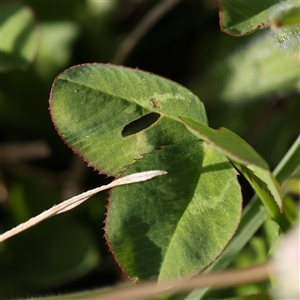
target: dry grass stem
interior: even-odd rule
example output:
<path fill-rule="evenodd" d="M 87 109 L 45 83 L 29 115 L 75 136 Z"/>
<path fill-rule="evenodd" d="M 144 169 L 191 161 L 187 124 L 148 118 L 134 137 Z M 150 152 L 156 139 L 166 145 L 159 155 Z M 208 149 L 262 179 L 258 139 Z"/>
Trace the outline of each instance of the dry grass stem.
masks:
<path fill-rule="evenodd" d="M 199 275 L 189 279 L 184 279 L 179 281 L 163 283 L 158 285 L 156 281 L 145 282 L 135 286 L 116 288 L 110 292 L 103 293 L 88 297 L 81 297 L 82 300 L 94 300 L 123 299 L 148 299 L 163 294 L 171 295 L 211 286 L 214 289 L 228 288 L 245 284 L 265 281 L 269 279 L 269 273 L 267 264 L 262 264 L 256 266 L 243 269 L 230 270 L 222 272 Z"/>
<path fill-rule="evenodd" d="M 155 170 L 149 171 L 132 174 L 118 179 L 114 181 L 107 185 L 102 186 L 88 191 L 64 201 L 57 205 L 55 205 L 51 208 L 21 224 L 6 232 L 0 235 L 0 243 L 7 239 L 39 223 L 44 220 L 53 216 L 67 211 L 79 205 L 85 201 L 98 192 L 118 186 L 123 185 L 145 181 L 157 176 L 159 176 L 168 173 L 164 171 Z"/>
<path fill-rule="evenodd" d="M 112 61 L 115 64 L 123 64 L 126 59 L 130 53 L 138 43 L 143 36 L 169 11 L 176 5 L 181 1 L 179 0 L 175 0 L 171 1 L 169 0 L 165 0 L 160 2 L 149 11 L 146 15 L 137 25 L 131 32 L 121 45 L 119 48 Z"/>

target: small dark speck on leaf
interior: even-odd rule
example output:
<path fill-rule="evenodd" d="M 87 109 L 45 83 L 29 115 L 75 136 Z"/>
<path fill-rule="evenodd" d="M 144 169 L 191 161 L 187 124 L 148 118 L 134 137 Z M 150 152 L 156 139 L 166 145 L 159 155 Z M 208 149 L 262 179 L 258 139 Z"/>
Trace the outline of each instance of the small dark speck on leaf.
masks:
<path fill-rule="evenodd" d="M 161 108 L 161 106 L 157 100 L 158 99 L 152 98 L 150 100 L 151 104 L 152 102 L 153 108 L 157 108 L 157 109 Z"/>

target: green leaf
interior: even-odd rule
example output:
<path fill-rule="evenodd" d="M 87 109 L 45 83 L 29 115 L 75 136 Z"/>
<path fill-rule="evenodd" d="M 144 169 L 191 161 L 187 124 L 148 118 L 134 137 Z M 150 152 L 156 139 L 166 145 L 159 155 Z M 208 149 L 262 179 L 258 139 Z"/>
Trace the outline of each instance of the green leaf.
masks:
<path fill-rule="evenodd" d="M 235 235 L 221 256 L 211 265 L 203 272 L 206 273 L 212 272 L 218 270 L 223 270 L 230 265 L 261 226 L 266 219 L 268 215 L 267 211 L 261 204 L 256 194 L 254 196 L 244 210 L 239 228 L 237 230 Z M 200 289 L 196 289 L 189 294 L 186 299 L 196 299 L 198 300 L 203 299 L 204 296 L 209 289 L 209 287 Z"/>
<path fill-rule="evenodd" d="M 220 128 L 219 130 L 215 130 L 207 126 L 198 123 L 190 119 L 180 117 L 180 118 L 190 131 L 201 139 L 214 145 L 217 149 L 225 154 L 230 159 L 243 165 L 254 165 L 260 167 L 264 169 L 268 169 L 268 165 L 260 155 L 247 143 L 240 137 L 231 131 L 225 128 Z"/>
<path fill-rule="evenodd" d="M 278 8 L 273 14 L 271 21 L 273 26 L 277 27 L 290 26 L 295 25 L 299 25 L 300 19 L 299 21 L 300 14 L 300 10 L 299 3 L 295 2 L 295 6 L 291 4 L 293 3 L 291 2 L 286 2 L 286 3 L 279 7 Z"/>
<path fill-rule="evenodd" d="M 78 26 L 75 22 L 65 21 L 59 22 L 49 22 L 41 23 L 40 27 L 41 35 L 40 46 L 38 50 L 34 64 L 35 67 L 40 76 L 48 79 L 49 78 L 53 79 L 57 73 L 63 69 L 69 61 L 71 57 L 72 53 L 72 46 L 76 37 L 78 36 L 79 32 Z"/>
<path fill-rule="evenodd" d="M 169 279 L 177 279 L 194 274 L 207 266 L 222 253 L 236 228 L 241 214 L 241 199 L 235 171 L 223 155 L 214 150 L 211 146 L 201 142 L 194 142 L 189 144 L 167 146 L 146 156 L 132 165 L 125 174 L 144 170 L 160 168 L 166 170 L 168 174 L 141 184 L 114 188 L 111 195 L 106 223 L 106 235 L 111 247 L 119 262 L 129 275 L 140 280 L 158 277 L 160 282 Z"/>
<path fill-rule="evenodd" d="M 230 34 L 235 35 L 242 35 L 250 33 L 257 29 L 264 28 L 268 26 L 268 19 L 270 14 L 278 2 L 277 0 L 253 0 L 249 1 L 245 0 L 221 0 L 220 11 L 220 22 L 222 30 Z"/>
<path fill-rule="evenodd" d="M 277 40 L 282 47 L 289 52 L 294 52 L 299 53 L 300 25 L 300 8 L 299 1 L 293 3 L 291 0 L 287 2 L 283 2 L 275 9 L 270 17 L 270 21 L 271 27 L 275 35 Z"/>
<path fill-rule="evenodd" d="M 268 95 L 279 95 L 282 93 L 291 91 L 295 92 L 299 91 L 299 59 L 295 53 L 288 54 L 279 47 L 277 42 L 272 34 L 267 33 L 254 36 L 248 43 L 237 49 L 222 61 L 215 64 L 210 67 L 208 72 L 202 80 L 197 82 L 199 93 L 211 101 L 215 99 L 228 103 L 242 103 L 264 97 L 266 100 Z M 211 82 L 217 82 L 213 89 L 211 89 Z M 278 96 L 271 98 L 278 99 Z"/>
<path fill-rule="evenodd" d="M 55 81 L 51 92 L 50 107 L 53 121 L 59 133 L 72 149 L 86 160 L 91 166 L 111 175 L 126 175 L 137 172 L 152 170 L 165 170 L 168 174 L 143 183 L 114 188 L 109 203 L 105 230 L 109 245 L 118 262 L 129 276 L 142 280 L 156 277 L 161 281 L 190 276 L 204 269 L 220 255 L 233 235 L 239 223 L 241 212 L 241 195 L 236 176 L 236 172 L 225 156 L 190 133 L 177 117 L 181 115 L 207 125 L 205 110 L 199 99 L 188 90 L 173 82 L 149 73 L 111 65 L 89 64 L 72 68 L 61 74 Z"/>
<path fill-rule="evenodd" d="M 271 257 L 273 256 L 275 251 L 276 251 L 278 244 L 278 243 L 280 240 L 281 234 L 281 230 L 277 223 L 272 220 L 273 219 L 268 218 L 265 222 L 263 226 L 265 234 L 265 237 L 268 248 L 268 256 Z"/>
<path fill-rule="evenodd" d="M 181 118 L 189 130 L 199 138 L 213 145 L 219 151 L 227 156 L 244 175 L 255 190 L 259 195 L 261 199 L 270 211 L 271 215 L 275 217 L 277 213 L 272 204 L 272 200 L 274 200 L 282 212 L 283 206 L 282 195 L 278 184 L 269 169 L 267 164 L 254 149 L 236 134 L 225 128 L 220 128 L 218 131 L 190 119 L 185 118 Z"/>
<path fill-rule="evenodd" d="M 38 32 L 32 12 L 28 7 L 16 2 L 5 2 L 1 4 L 1 12 L 0 27 L 1 35 L 0 52 L 1 58 L 0 67 L 0 71 L 6 71 L 12 68 L 27 66 L 33 59 L 37 49 L 38 43 Z"/>
<path fill-rule="evenodd" d="M 179 112 L 184 116 L 194 119 L 201 123 L 207 124 L 206 112 L 203 105 L 196 96 L 186 89 L 179 85 L 163 78 L 144 72 L 111 65 L 93 64 L 88 64 L 68 69 L 55 80 L 51 93 L 50 106 L 53 121 L 62 138 L 81 156 L 92 166 L 104 173 L 116 176 L 125 169 L 124 167 L 131 164 L 143 154 L 148 153 L 164 145 L 194 141 L 197 139 L 186 131 L 184 126 L 178 119 Z M 161 115 L 155 123 L 135 134 L 124 137 L 122 133 L 127 125 L 151 113 L 155 113 Z M 153 98 L 160 106 L 154 107 Z"/>
<path fill-rule="evenodd" d="M 235 235 L 221 256 L 203 272 L 207 273 L 218 270 L 223 270 L 230 265 L 230 264 L 241 251 L 252 237 L 266 220 L 268 216 L 267 210 L 262 206 L 256 193 L 252 198 L 249 204 L 245 207 L 239 227 L 237 230 Z M 282 182 L 294 173 L 295 169 L 299 167 L 300 137 L 297 139 L 278 165 L 274 171 L 274 175 L 279 182 Z M 199 300 L 203 298 L 206 293 L 209 289 L 209 287 L 201 289 L 196 289 L 189 294 L 186 299 L 195 299 Z"/>

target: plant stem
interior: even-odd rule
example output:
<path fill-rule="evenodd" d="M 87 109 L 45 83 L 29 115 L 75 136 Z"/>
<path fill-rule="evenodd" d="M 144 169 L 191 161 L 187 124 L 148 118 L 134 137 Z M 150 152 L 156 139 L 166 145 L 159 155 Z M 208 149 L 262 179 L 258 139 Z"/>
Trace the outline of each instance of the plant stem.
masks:
<path fill-rule="evenodd" d="M 123 64 L 126 59 L 130 53 L 143 36 L 170 10 L 181 1 L 179 0 L 174 0 L 172 1 L 166 0 L 160 2 L 151 10 L 146 15 L 137 25 L 124 41 L 120 47 L 112 60 L 112 63 L 117 64 Z"/>

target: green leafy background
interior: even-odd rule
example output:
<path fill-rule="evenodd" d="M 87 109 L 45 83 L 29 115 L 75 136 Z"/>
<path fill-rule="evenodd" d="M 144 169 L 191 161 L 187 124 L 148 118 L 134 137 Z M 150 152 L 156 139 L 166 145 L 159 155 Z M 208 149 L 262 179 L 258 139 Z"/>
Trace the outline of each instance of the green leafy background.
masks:
<path fill-rule="evenodd" d="M 157 2 L 147 1 L 137 4 L 130 1 L 71 1 L 40 1 L 28 0 L 27 4 L 35 16 L 30 18 L 40 30 L 40 40 L 35 39 L 38 49 L 31 64 L 27 64 L 27 70 L 16 69 L 0 74 L 0 99 L 1 179 L 0 228 L 3 232 L 39 213 L 62 200 L 86 190 L 106 183 L 110 180 L 86 167 L 62 142 L 54 128 L 49 116 L 48 102 L 51 86 L 56 75 L 73 65 L 91 62 L 112 63 L 113 56 L 123 40 L 134 27 Z M 215 1 L 181 2 L 147 33 L 123 64 L 127 66 L 144 70 L 169 78 L 186 86 L 204 102 L 210 126 L 215 129 L 223 126 L 240 135 L 265 158 L 273 170 L 299 134 L 299 83 L 297 77 L 299 58 L 288 42 L 277 48 L 276 32 L 269 29 L 255 31 L 250 35 L 237 38 L 220 32 L 218 16 L 218 8 Z M 104 286 L 126 279 L 110 253 L 103 237 L 103 224 L 107 194 L 101 194 L 94 197 L 81 207 L 46 222 L 21 234 L 0 246 L 1 298 L 10 298 L 28 295 L 58 294 Z M 245 214 L 259 226 L 265 213 L 256 203 Z M 26 146 L 41 140 L 47 151 L 35 151 L 33 155 L 24 156 Z M 226 290 L 212 296 L 213 298 L 230 297 L 249 293 L 253 290 Z M 242 182 L 243 199 L 245 205 L 253 193 L 249 186 L 239 177 Z M 67 240 L 65 227 L 74 237 L 64 249 L 61 243 L 51 243 L 51 251 L 49 255 L 50 241 Z M 254 228 L 250 226 L 241 228 L 244 238 Z M 280 184 L 290 173 L 290 167 L 281 175 Z M 252 263 L 253 259 L 244 254 L 243 264 Z M 255 206 L 260 214 L 246 214 Z M 295 207 L 290 197 L 291 215 L 295 214 Z M 249 244 L 240 250 L 241 254 L 253 247 Z M 256 81 L 261 69 L 264 75 L 261 81 Z M 256 236 L 264 240 L 264 233 L 262 229 Z M 20 277 L 20 266 L 25 266 L 24 273 Z M 241 266 L 241 261 L 236 259 L 234 266 Z M 5 155 L 7 149 L 15 155 Z M 34 256 L 31 249 L 38 249 Z M 4 7 L 1 1 L 0 6 L 2 12 Z M 153 112 L 153 105 L 147 109 Z M 116 188 L 111 196 L 118 193 Z M 2 13 L 1 26 L 4 20 Z"/>
<path fill-rule="evenodd" d="M 6 71 L 18 67 L 26 67 L 33 59 L 37 49 L 39 37 L 38 29 L 34 19 L 34 15 L 30 8 L 16 2 L 5 2 L 1 4 L 1 21 L 0 19 L 1 36 L 0 55 L 1 53 L 0 71 Z"/>

